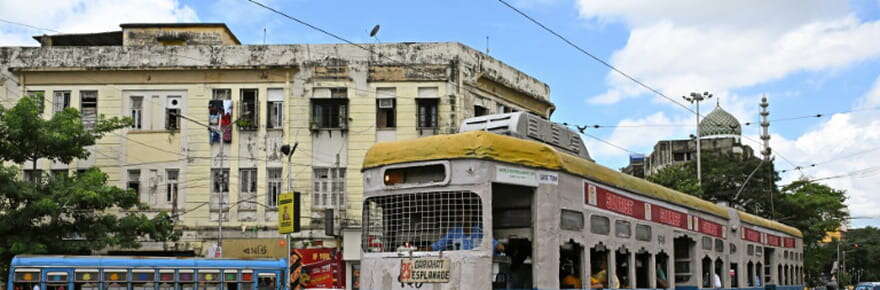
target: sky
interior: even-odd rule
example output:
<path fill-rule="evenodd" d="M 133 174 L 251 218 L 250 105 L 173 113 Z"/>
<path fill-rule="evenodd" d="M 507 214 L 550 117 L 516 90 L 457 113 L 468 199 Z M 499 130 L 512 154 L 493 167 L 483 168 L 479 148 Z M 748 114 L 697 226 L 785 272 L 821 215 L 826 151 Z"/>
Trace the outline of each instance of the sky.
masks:
<path fill-rule="evenodd" d="M 880 226 L 880 155 L 880 0 L 748 0 L 726 1 L 677 0 L 657 1 L 605 0 L 506 0 L 591 53 L 683 105 L 682 96 L 694 92 L 710 92 L 715 96 L 700 106 L 704 113 L 719 105 L 744 123 L 757 121 L 760 97 L 767 96 L 770 106 L 771 122 L 771 146 L 776 154 L 775 165 L 778 170 L 807 167 L 782 173 L 782 185 L 800 178 L 840 177 L 819 181 L 847 192 L 853 227 Z M 551 99 L 557 107 L 552 120 L 580 125 L 605 125 L 609 128 L 590 128 L 587 133 L 632 152 L 649 153 L 657 140 L 687 138 L 694 130 L 695 115 L 669 100 L 642 88 L 558 39 L 495 0 L 410 1 L 262 0 L 261 2 L 354 42 L 390 42 L 455 41 L 482 51 L 550 85 Z M 243 0 L 191 1 L 187 0 L 32 0 L 26 1 L 0 0 L 0 19 L 55 31 L 46 31 L 0 21 L 0 46 L 39 45 L 30 37 L 39 33 L 117 31 L 120 23 L 147 22 L 224 22 L 246 44 L 335 43 L 339 41 Z M 585 136 L 585 142 L 594 160 L 613 169 L 626 166 L 629 152 Z M 757 125 L 743 126 L 744 143 L 760 151 Z M 370 29 L 377 24 L 382 26 L 376 39 L 369 37 Z M 792 118 L 819 114 L 823 117 Z"/>

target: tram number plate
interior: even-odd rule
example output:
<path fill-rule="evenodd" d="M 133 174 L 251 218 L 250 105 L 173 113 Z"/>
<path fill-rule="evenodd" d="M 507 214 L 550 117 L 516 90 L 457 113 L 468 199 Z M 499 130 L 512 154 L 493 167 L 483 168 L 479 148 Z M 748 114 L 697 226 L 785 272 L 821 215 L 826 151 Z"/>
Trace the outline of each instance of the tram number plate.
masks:
<path fill-rule="evenodd" d="M 450 274 L 449 259 L 439 258 L 409 258 L 401 260 L 400 277 L 399 279 L 401 283 L 448 283 Z"/>

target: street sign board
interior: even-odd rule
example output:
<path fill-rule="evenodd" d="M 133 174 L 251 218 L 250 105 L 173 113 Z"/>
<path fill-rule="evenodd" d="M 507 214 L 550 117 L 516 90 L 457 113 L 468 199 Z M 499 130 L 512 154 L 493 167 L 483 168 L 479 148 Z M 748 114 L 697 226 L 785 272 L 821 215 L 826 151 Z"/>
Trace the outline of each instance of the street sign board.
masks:
<path fill-rule="evenodd" d="M 287 234 L 300 231 L 299 223 L 300 193 L 298 192 L 286 192 L 279 195 L 278 204 L 278 231 L 282 234 Z"/>

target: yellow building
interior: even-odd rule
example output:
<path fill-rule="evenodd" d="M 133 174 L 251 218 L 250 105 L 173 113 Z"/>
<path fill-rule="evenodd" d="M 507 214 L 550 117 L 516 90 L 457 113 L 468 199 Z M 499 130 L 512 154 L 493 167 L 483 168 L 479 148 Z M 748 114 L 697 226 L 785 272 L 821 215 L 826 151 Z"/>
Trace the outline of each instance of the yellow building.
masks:
<path fill-rule="evenodd" d="M 526 110 L 548 118 L 553 110 L 547 85 L 487 55 L 458 43 L 437 43 L 242 45 L 224 24 L 123 24 L 117 32 L 36 36 L 42 47 L 0 47 L 0 102 L 8 108 L 24 95 L 43 95 L 46 117 L 67 106 L 82 110 L 85 123 L 99 115 L 132 117 L 135 125 L 107 136 L 91 149 L 91 158 L 67 164 L 37 162 L 41 171 L 66 172 L 97 166 L 110 176 L 112 184 L 133 189 L 153 211 L 167 210 L 177 215 L 183 235 L 180 243 L 146 243 L 143 250 L 192 252 L 202 256 L 218 237 L 221 213 L 228 212 L 222 221 L 222 238 L 277 238 L 275 204 L 279 193 L 286 190 L 289 172 L 292 176 L 292 189 L 302 193 L 304 230 L 293 236 L 299 241 L 324 241 L 326 245 L 335 243 L 324 234 L 324 209 L 332 209 L 338 235 L 340 229 L 360 227 L 362 190 L 361 162 L 367 149 L 377 142 L 456 132 L 462 120 L 477 115 Z M 289 165 L 279 148 L 286 144 L 299 144 Z M 205 126 L 223 126 L 222 132 L 210 132 Z"/>

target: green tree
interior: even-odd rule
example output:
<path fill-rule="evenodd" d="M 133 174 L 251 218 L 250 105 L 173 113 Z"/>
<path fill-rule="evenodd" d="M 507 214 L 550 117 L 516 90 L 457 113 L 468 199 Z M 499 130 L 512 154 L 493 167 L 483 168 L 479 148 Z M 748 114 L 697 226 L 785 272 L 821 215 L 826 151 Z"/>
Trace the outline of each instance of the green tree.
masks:
<path fill-rule="evenodd" d="M 22 98 L 13 108 L 7 109 L 0 107 L 0 238 L 0 271 L 6 271 L 13 256 L 23 254 L 78 254 L 113 246 L 133 248 L 140 246 L 139 241 L 145 238 L 156 241 L 175 240 L 178 236 L 171 218 L 164 211 L 150 218 L 136 210 L 143 208 L 137 195 L 130 191 L 107 185 L 108 176 L 95 168 L 72 176 L 45 176 L 28 181 L 18 178 L 20 167 L 4 165 L 3 160 L 20 164 L 24 162 L 45 159 L 67 163 L 75 159 L 84 159 L 89 157 L 88 146 L 94 145 L 103 135 L 126 126 L 130 121 L 126 119 L 100 117 L 93 129 L 85 128 L 77 110 L 69 108 L 57 113 L 49 120 L 41 118 L 38 103 L 30 98 Z"/>
<path fill-rule="evenodd" d="M 853 278 L 852 283 L 857 283 L 863 281 L 880 281 L 880 228 L 872 227 L 865 227 L 867 228 L 853 229 L 848 231 L 845 236 L 845 246 L 840 247 L 843 254 L 845 252 L 846 260 L 847 270 Z"/>

